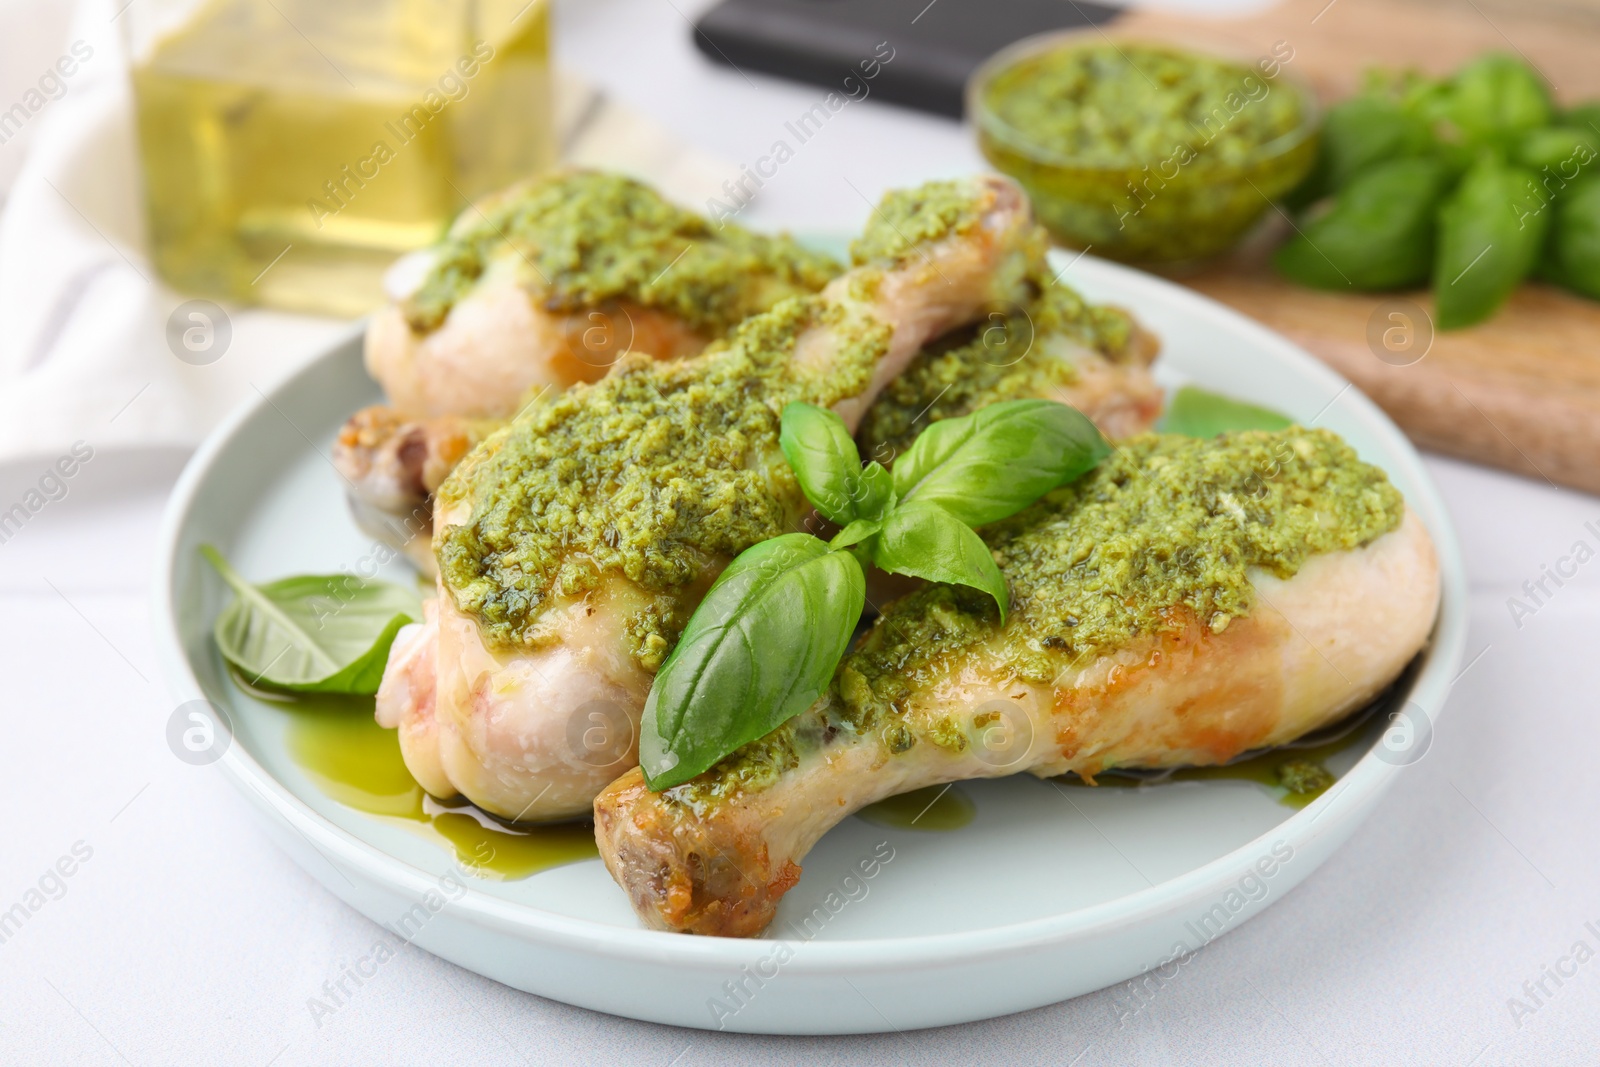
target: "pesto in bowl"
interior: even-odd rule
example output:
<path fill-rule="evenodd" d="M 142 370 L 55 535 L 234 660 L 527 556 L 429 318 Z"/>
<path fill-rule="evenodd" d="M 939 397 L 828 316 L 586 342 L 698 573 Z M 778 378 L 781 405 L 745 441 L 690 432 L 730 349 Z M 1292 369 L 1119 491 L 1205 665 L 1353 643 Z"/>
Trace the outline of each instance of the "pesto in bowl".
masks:
<path fill-rule="evenodd" d="M 1317 106 L 1309 90 L 1283 70 L 1287 57 L 1265 55 L 1253 63 L 1187 51 L 1173 46 L 1067 33 L 1031 38 L 1000 52 L 976 71 L 968 87 L 968 110 L 987 160 L 1026 187 L 1040 220 L 1065 244 L 1129 263 L 1174 264 L 1203 260 L 1228 250 L 1256 223 L 1274 198 L 1295 186 L 1311 167 L 1316 153 Z"/>

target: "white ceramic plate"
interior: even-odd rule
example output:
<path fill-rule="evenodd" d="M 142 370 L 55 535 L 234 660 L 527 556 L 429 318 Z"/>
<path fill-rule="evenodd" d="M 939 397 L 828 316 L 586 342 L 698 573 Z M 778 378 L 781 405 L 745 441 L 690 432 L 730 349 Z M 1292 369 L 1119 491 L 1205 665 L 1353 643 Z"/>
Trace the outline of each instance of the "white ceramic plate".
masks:
<path fill-rule="evenodd" d="M 1207 298 L 1137 271 L 1080 256 L 1063 277 L 1090 298 L 1129 307 L 1164 341 L 1160 372 L 1166 385 L 1190 380 L 1339 432 L 1368 460 L 1385 468 L 1432 532 L 1443 569 L 1443 608 L 1431 646 L 1395 704 L 1402 718 L 1374 717 L 1357 745 L 1330 763 L 1341 779 L 1311 806 L 1296 812 L 1265 787 L 1241 780 L 1184 781 L 1140 788 L 1063 788 L 1028 776 L 962 785 L 977 809 L 970 826 L 946 832 L 894 829 L 851 817 L 811 852 L 767 939 L 742 941 L 644 931 L 598 859 L 583 860 L 510 882 L 464 876 L 450 849 L 390 820 L 361 813 L 333 800 L 291 757 L 285 711 L 249 698 L 231 683 L 210 640 L 211 623 L 227 595 L 195 551 L 202 541 L 218 545 L 242 573 L 258 581 L 291 574 L 361 569 L 375 547 L 347 518 L 341 482 L 327 457 L 334 432 L 351 411 L 380 397 L 362 367 L 357 332 L 266 397 L 233 414 L 194 456 L 172 497 L 165 524 L 154 611 L 158 640 L 177 701 L 208 700 L 231 720 L 234 738 L 218 762 L 255 804 L 280 844 L 332 892 L 379 923 L 393 924 L 424 949 L 516 988 L 609 1013 L 686 1026 L 775 1033 L 852 1033 L 952 1024 L 1032 1008 L 1081 994 L 1153 969 L 1168 976 L 1182 963 L 1173 957 L 1236 927 L 1308 876 L 1374 808 L 1397 772 L 1424 750 L 1461 656 L 1465 630 L 1465 585 L 1459 551 L 1443 505 L 1415 452 L 1393 424 L 1355 388 L 1291 343 Z M 410 580 L 402 564 L 390 563 L 388 577 Z"/>

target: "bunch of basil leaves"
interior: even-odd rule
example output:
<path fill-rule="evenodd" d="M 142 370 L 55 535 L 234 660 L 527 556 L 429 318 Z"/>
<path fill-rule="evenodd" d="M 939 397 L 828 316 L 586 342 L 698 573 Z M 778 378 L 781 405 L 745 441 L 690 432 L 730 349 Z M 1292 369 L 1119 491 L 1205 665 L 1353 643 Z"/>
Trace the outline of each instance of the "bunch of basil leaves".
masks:
<path fill-rule="evenodd" d="M 1461 328 L 1490 318 L 1522 280 L 1535 275 L 1597 300 L 1600 292 L 1600 101 L 1558 111 L 1541 76 L 1514 56 L 1488 52 L 1445 79 L 1373 71 L 1363 92 L 1332 107 L 1324 118 L 1319 159 L 1306 181 L 1287 198 L 1303 214 L 1296 233 L 1274 256 L 1278 270 L 1293 281 L 1315 288 L 1376 291 L 1432 284 L 1440 329 Z"/>
<path fill-rule="evenodd" d="M 780 446 L 810 504 L 841 529 L 829 542 L 804 532 L 788 534 L 757 544 L 736 557 L 712 586 L 654 680 L 641 723 L 640 760 L 647 785 L 656 792 L 686 781 L 808 708 L 825 692 L 859 621 L 865 601 L 865 567 L 870 563 L 888 572 L 972 587 L 993 597 L 1003 621 L 1009 606 L 1008 585 L 975 528 L 1004 518 L 1091 469 L 1111 450 L 1089 419 L 1071 407 L 1041 399 L 993 403 L 970 415 L 936 422 L 888 470 L 875 461 L 863 466 L 848 428 L 833 412 L 797 402 L 783 410 Z"/>

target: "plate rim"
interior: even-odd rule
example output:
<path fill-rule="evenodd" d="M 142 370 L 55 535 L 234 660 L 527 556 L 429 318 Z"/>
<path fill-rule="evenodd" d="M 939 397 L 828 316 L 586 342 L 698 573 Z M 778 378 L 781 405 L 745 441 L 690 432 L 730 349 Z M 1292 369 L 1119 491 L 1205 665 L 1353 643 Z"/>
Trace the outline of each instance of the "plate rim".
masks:
<path fill-rule="evenodd" d="M 820 977 L 982 962 L 1023 950 L 1044 949 L 1157 918 L 1188 901 L 1209 899 L 1237 882 L 1240 868 L 1278 838 L 1300 848 L 1347 825 L 1340 817 L 1313 828 L 1329 812 L 1364 821 L 1363 807 L 1374 803 L 1405 767 L 1383 761 L 1370 749 L 1326 794 L 1250 841 L 1182 874 L 1110 900 L 1033 919 L 961 931 L 898 937 L 806 941 L 807 948 L 784 965 L 785 971 Z M 1429 649 L 1408 695 L 1435 728 L 1466 643 L 1467 585 L 1459 544 L 1444 501 L 1414 446 L 1383 411 L 1355 385 L 1284 336 L 1213 299 L 1156 276 L 1081 253 L 1058 271 L 1057 280 L 1079 268 L 1155 297 L 1186 316 L 1206 317 L 1251 340 L 1335 392 L 1329 406 L 1346 399 L 1407 473 L 1427 507 L 1408 501 L 1426 520 L 1441 568 L 1441 605 Z M 770 954 L 774 945 L 790 939 L 693 937 L 578 918 L 494 896 L 470 885 L 450 906 L 461 918 L 586 955 L 723 972 Z M 178 702 L 208 698 L 185 653 L 175 598 L 178 551 L 197 493 L 236 432 L 298 381 L 364 337 L 368 321 L 363 318 L 267 390 L 243 401 L 208 435 L 185 466 L 168 501 L 158 535 L 152 606 L 154 639 L 169 693 Z M 308 807 L 238 744 L 231 744 L 218 763 L 233 783 L 260 811 L 289 826 L 331 864 L 359 872 L 378 885 L 415 898 L 437 885 L 437 877 L 368 843 Z"/>

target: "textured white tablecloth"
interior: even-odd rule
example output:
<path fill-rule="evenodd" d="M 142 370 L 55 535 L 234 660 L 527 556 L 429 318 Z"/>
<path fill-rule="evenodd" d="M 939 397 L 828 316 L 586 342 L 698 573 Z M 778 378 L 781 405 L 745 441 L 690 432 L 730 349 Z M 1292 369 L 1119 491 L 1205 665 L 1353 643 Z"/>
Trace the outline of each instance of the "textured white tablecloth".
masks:
<path fill-rule="evenodd" d="M 0 948 L 0 1064 L 638 1064 L 643 1065 L 895 1063 L 1278 1065 L 1379 1064 L 1595 1064 L 1600 1052 L 1600 961 L 1571 955 L 1578 941 L 1599 952 L 1600 862 L 1595 850 L 1600 742 L 1600 564 L 1586 565 L 1518 628 L 1506 601 L 1581 540 L 1599 548 L 1600 500 L 1444 460 L 1431 461 L 1459 527 L 1472 578 L 1471 666 L 1456 687 L 1428 755 L 1405 774 L 1378 813 L 1328 865 L 1261 917 L 1212 944 L 1144 1009 L 1124 1020 L 1131 994 L 1115 989 L 1014 1017 L 943 1030 L 860 1038 L 774 1039 L 684 1031 L 613 1018 L 522 995 L 410 948 L 319 1029 L 305 1002 L 370 944 L 375 927 L 314 884 L 268 842 L 220 772 L 177 762 L 162 735 L 171 708 L 150 647 L 147 598 L 156 521 L 183 453 L 103 449 L 0 552 L 0 781 L 7 787 L 8 817 L 0 834 L 0 913 L 45 882 L 46 902 Z M 774 130 L 812 104 L 816 91 L 706 67 L 688 46 L 684 21 L 668 0 L 594 0 L 561 8 L 563 59 L 711 154 L 749 163 L 766 150 Z M 953 124 L 867 103 L 849 105 L 781 171 L 747 212 L 751 222 L 837 230 L 858 223 L 882 188 L 978 165 L 965 134 Z M 0 466 L 0 511 L 39 483 L 43 459 Z"/>

